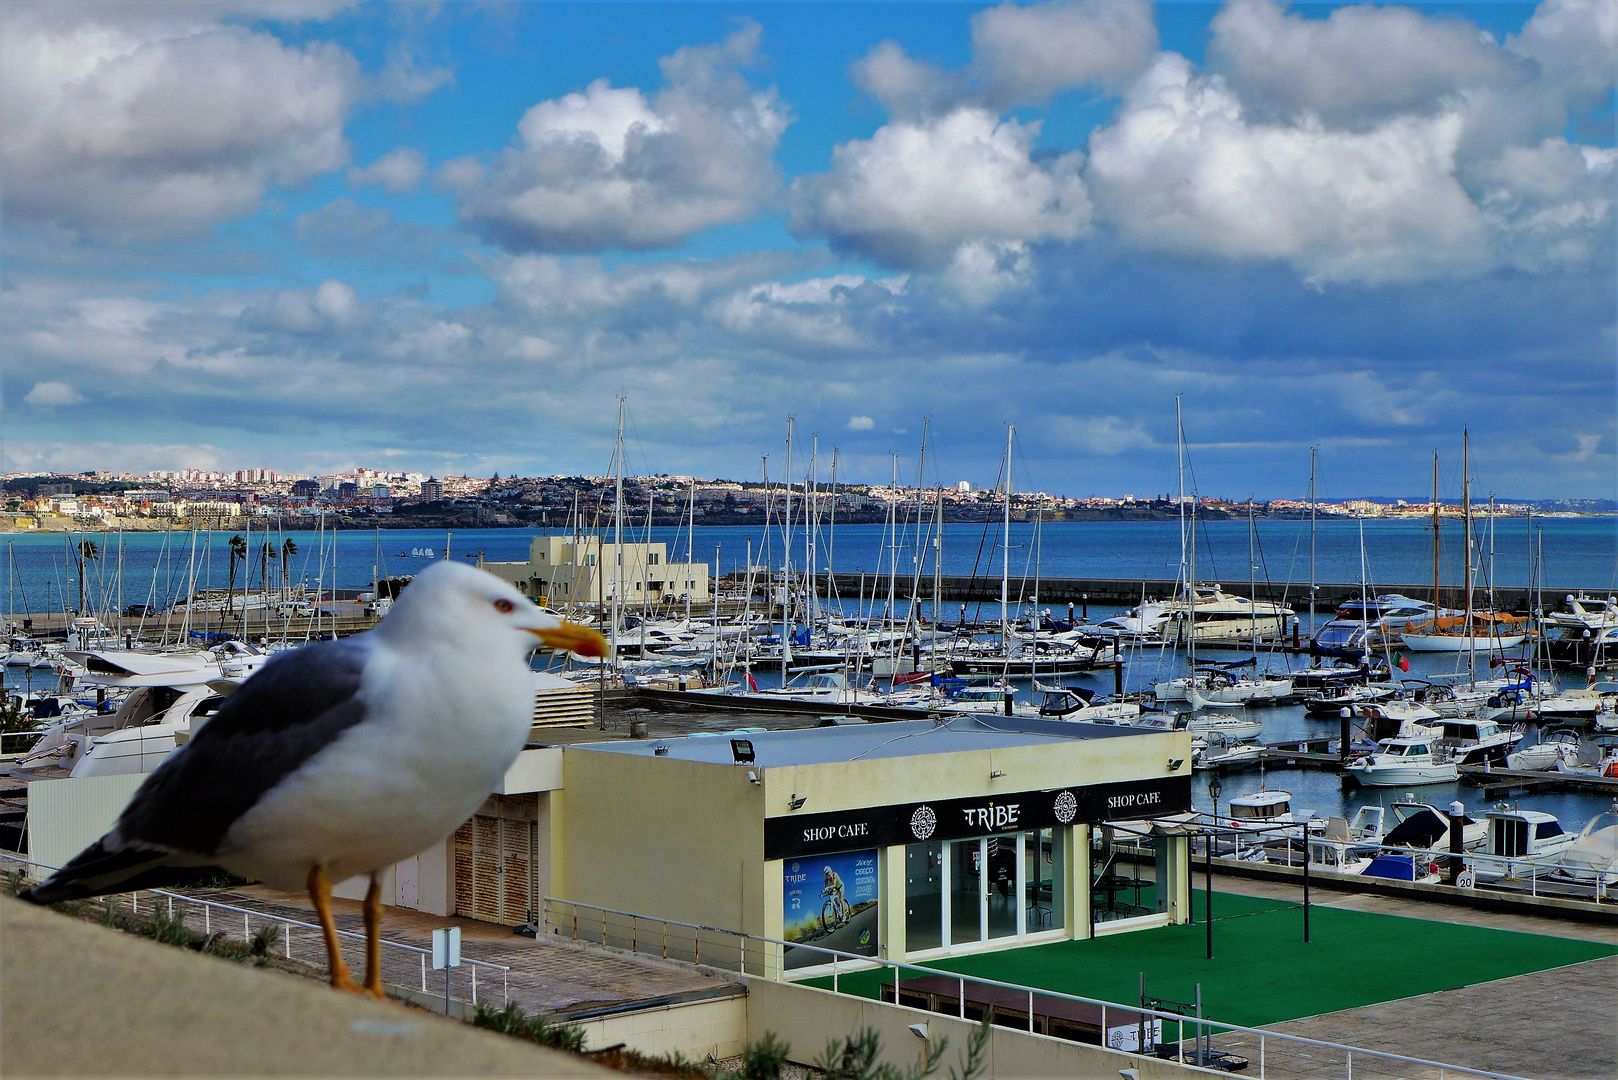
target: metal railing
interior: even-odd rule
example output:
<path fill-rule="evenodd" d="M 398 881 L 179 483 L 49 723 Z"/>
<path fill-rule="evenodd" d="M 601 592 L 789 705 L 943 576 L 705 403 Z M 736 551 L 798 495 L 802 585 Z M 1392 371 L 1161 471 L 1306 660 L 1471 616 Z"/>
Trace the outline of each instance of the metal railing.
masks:
<path fill-rule="evenodd" d="M 166 903 L 168 916 L 172 919 L 178 909 L 186 918 L 188 927 L 199 915 L 204 937 L 213 936 L 215 920 L 223 933 L 240 917 L 243 942 L 253 941 L 253 920 L 280 927 L 280 944 L 283 955 L 324 969 L 328 962 L 322 927 L 315 923 L 160 889 L 151 889 L 106 896 L 109 907 L 120 897 L 127 897 L 131 914 L 140 914 L 142 893 L 151 898 L 146 904 L 155 909 Z M 427 993 L 431 950 L 381 938 L 383 978 L 400 986 L 417 982 L 418 973 L 420 990 Z M 470 970 L 472 1004 L 479 1003 L 478 971 L 484 970 L 485 985 L 498 973 L 501 990 L 501 1004 L 509 1004 L 509 967 L 462 956 L 462 964 Z M 49 871 L 58 869 L 0 850 L 0 863 Z M 338 929 L 337 936 L 361 943 L 366 939 L 362 933 Z M 300 956 L 294 957 L 294 930 L 308 932 L 300 943 Z M 310 936 L 314 943 L 302 948 Z"/>
<path fill-rule="evenodd" d="M 830 981 L 830 990 L 840 994 L 844 978 L 858 972 L 879 972 L 878 987 L 894 986 L 894 1001 L 900 1000 L 905 974 L 956 981 L 955 1016 L 975 1021 L 987 1014 L 1001 1027 L 1011 1020 L 1035 1035 L 1041 1002 L 1063 1002 L 1099 1009 L 1099 1038 L 1104 1048 L 1134 1057 L 1143 1056 L 1118 1046 L 1116 1036 L 1158 1023 L 1175 1037 L 1159 1045 L 1175 1060 L 1195 1065 L 1210 1052 L 1246 1057 L 1260 1080 L 1270 1075 L 1320 1077 L 1341 1075 L 1346 1080 L 1439 1080 L 1451 1077 L 1520 1080 L 1508 1075 L 1144 1007 L 1054 991 L 740 932 L 547 897 L 542 904 L 544 933 L 776 981 L 812 978 Z M 993 1015 L 1004 1006 L 991 1003 L 1009 994 L 1028 1003 L 1010 1018 Z M 820 958 L 818 963 L 788 963 L 789 951 Z M 992 991 L 971 1002 L 968 986 Z M 1199 1052 L 1197 1039 L 1208 1048 Z"/>

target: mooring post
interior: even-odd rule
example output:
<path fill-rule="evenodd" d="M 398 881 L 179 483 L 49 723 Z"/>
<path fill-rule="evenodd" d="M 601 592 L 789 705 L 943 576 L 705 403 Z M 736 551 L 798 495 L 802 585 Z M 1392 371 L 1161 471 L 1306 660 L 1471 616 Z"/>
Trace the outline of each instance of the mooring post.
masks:
<path fill-rule="evenodd" d="M 1351 740 L 1350 731 L 1352 712 L 1350 708 L 1344 706 L 1339 713 L 1340 726 L 1339 747 L 1339 756 L 1341 761 L 1346 761 L 1350 752 Z"/>
<path fill-rule="evenodd" d="M 1450 804 L 1449 845 L 1450 855 L 1447 876 L 1447 883 L 1452 886 L 1456 885 L 1462 866 L 1464 815 L 1464 805 L 1459 801 L 1454 801 Z"/>

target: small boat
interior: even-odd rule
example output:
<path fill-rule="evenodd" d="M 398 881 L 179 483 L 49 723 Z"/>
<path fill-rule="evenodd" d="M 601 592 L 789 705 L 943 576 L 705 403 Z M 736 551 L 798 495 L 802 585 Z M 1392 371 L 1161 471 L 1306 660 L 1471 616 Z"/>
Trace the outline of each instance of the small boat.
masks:
<path fill-rule="evenodd" d="M 1486 814 L 1488 838 L 1484 853 L 1472 860 L 1473 871 L 1479 880 L 1538 876 L 1544 874 L 1579 837 L 1564 830 L 1555 815 L 1544 811 L 1510 808 L 1489 810 Z"/>
<path fill-rule="evenodd" d="M 1523 737 L 1521 733 L 1501 728 L 1496 721 L 1459 717 L 1444 717 L 1441 722 L 1442 731 L 1437 741 L 1437 747 L 1447 751 L 1458 765 L 1488 765 L 1504 767 L 1507 756 Z"/>
<path fill-rule="evenodd" d="M 1562 850 L 1556 861 L 1556 873 L 1576 881 L 1597 883 L 1600 887 L 1618 883 L 1618 803 L 1613 810 L 1600 814 L 1588 822 L 1575 841 Z"/>
<path fill-rule="evenodd" d="M 1618 714 L 1618 682 L 1596 682 L 1587 688 L 1566 690 L 1541 700 L 1538 706 L 1539 721 L 1545 725 L 1561 723 L 1601 725 L 1603 719 Z"/>
<path fill-rule="evenodd" d="M 1042 694 L 1037 714 L 1043 718 L 1060 719 L 1071 721 L 1129 724 L 1140 717 L 1142 709 L 1137 702 L 1109 701 L 1088 688 L 1036 685 L 1036 689 Z"/>
<path fill-rule="evenodd" d="M 1218 734 L 1230 739 L 1240 739 L 1253 737 L 1262 733 L 1262 723 L 1257 720 L 1246 718 L 1212 715 L 1214 716 L 1191 716 L 1186 726 L 1194 737 Z"/>
<path fill-rule="evenodd" d="M 1395 826 L 1384 835 L 1382 842 L 1386 847 L 1408 847 L 1424 849 L 1447 846 L 1447 839 L 1451 823 L 1449 814 L 1428 803 L 1418 802 L 1413 793 L 1407 793 L 1404 799 L 1393 803 L 1388 807 L 1395 819 Z M 1487 840 L 1487 828 L 1484 822 L 1463 815 L 1461 824 L 1463 848 L 1470 850 L 1483 846 Z"/>
<path fill-rule="evenodd" d="M 1439 617 L 1411 627 L 1401 635 L 1404 648 L 1414 652 L 1478 652 L 1486 654 L 1516 648 L 1527 638 L 1525 619 L 1507 614 L 1483 611 L 1472 613 L 1472 633 L 1466 633 L 1464 616 Z"/>
<path fill-rule="evenodd" d="M 1347 775 L 1362 785 L 1373 787 L 1410 786 L 1453 782 L 1459 779 L 1459 769 L 1453 761 L 1436 759 L 1431 739 L 1424 737 L 1386 739 L 1380 742 L 1378 752 L 1349 762 L 1344 767 Z"/>
<path fill-rule="evenodd" d="M 1507 755 L 1506 762 L 1508 769 L 1526 772 L 1559 771 L 1563 765 L 1573 765 L 1577 764 L 1580 741 L 1578 734 L 1565 728 L 1546 733 L 1536 744 L 1521 747 Z"/>
<path fill-rule="evenodd" d="M 1247 763 L 1261 759 L 1266 749 L 1258 744 L 1234 739 L 1215 733 L 1202 738 L 1192 738 L 1192 763 L 1195 770 L 1205 770 Z"/>

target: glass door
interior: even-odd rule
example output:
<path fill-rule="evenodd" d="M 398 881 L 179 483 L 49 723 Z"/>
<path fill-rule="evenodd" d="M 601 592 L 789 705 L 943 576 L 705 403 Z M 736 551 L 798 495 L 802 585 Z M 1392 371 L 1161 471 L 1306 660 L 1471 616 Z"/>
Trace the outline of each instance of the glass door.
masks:
<path fill-rule="evenodd" d="M 936 949 L 942 945 L 943 907 L 943 844 L 939 842 L 909 844 L 906 849 L 906 950 L 913 951 Z"/>
<path fill-rule="evenodd" d="M 984 906 L 983 874 L 985 841 L 981 839 L 951 841 L 947 846 L 949 943 L 953 945 L 983 941 Z"/>

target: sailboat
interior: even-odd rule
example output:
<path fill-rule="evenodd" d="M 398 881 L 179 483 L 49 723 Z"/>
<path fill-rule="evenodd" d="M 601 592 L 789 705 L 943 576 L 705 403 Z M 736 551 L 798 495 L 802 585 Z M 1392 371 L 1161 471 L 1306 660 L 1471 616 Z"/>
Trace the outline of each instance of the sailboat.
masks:
<path fill-rule="evenodd" d="M 1436 652 L 1465 653 L 1469 655 L 1468 669 L 1475 676 L 1477 651 L 1498 653 L 1521 645 L 1527 637 L 1526 619 L 1492 610 L 1474 610 L 1473 541 L 1469 467 L 1469 433 L 1463 429 L 1463 515 L 1466 544 L 1464 582 L 1465 612 L 1459 616 L 1437 616 L 1428 622 L 1408 628 L 1401 636 L 1405 648 L 1414 652 Z M 1435 471 L 1434 505 L 1436 522 L 1437 491 Z M 1435 599 L 1439 583 L 1435 578 Z"/>

